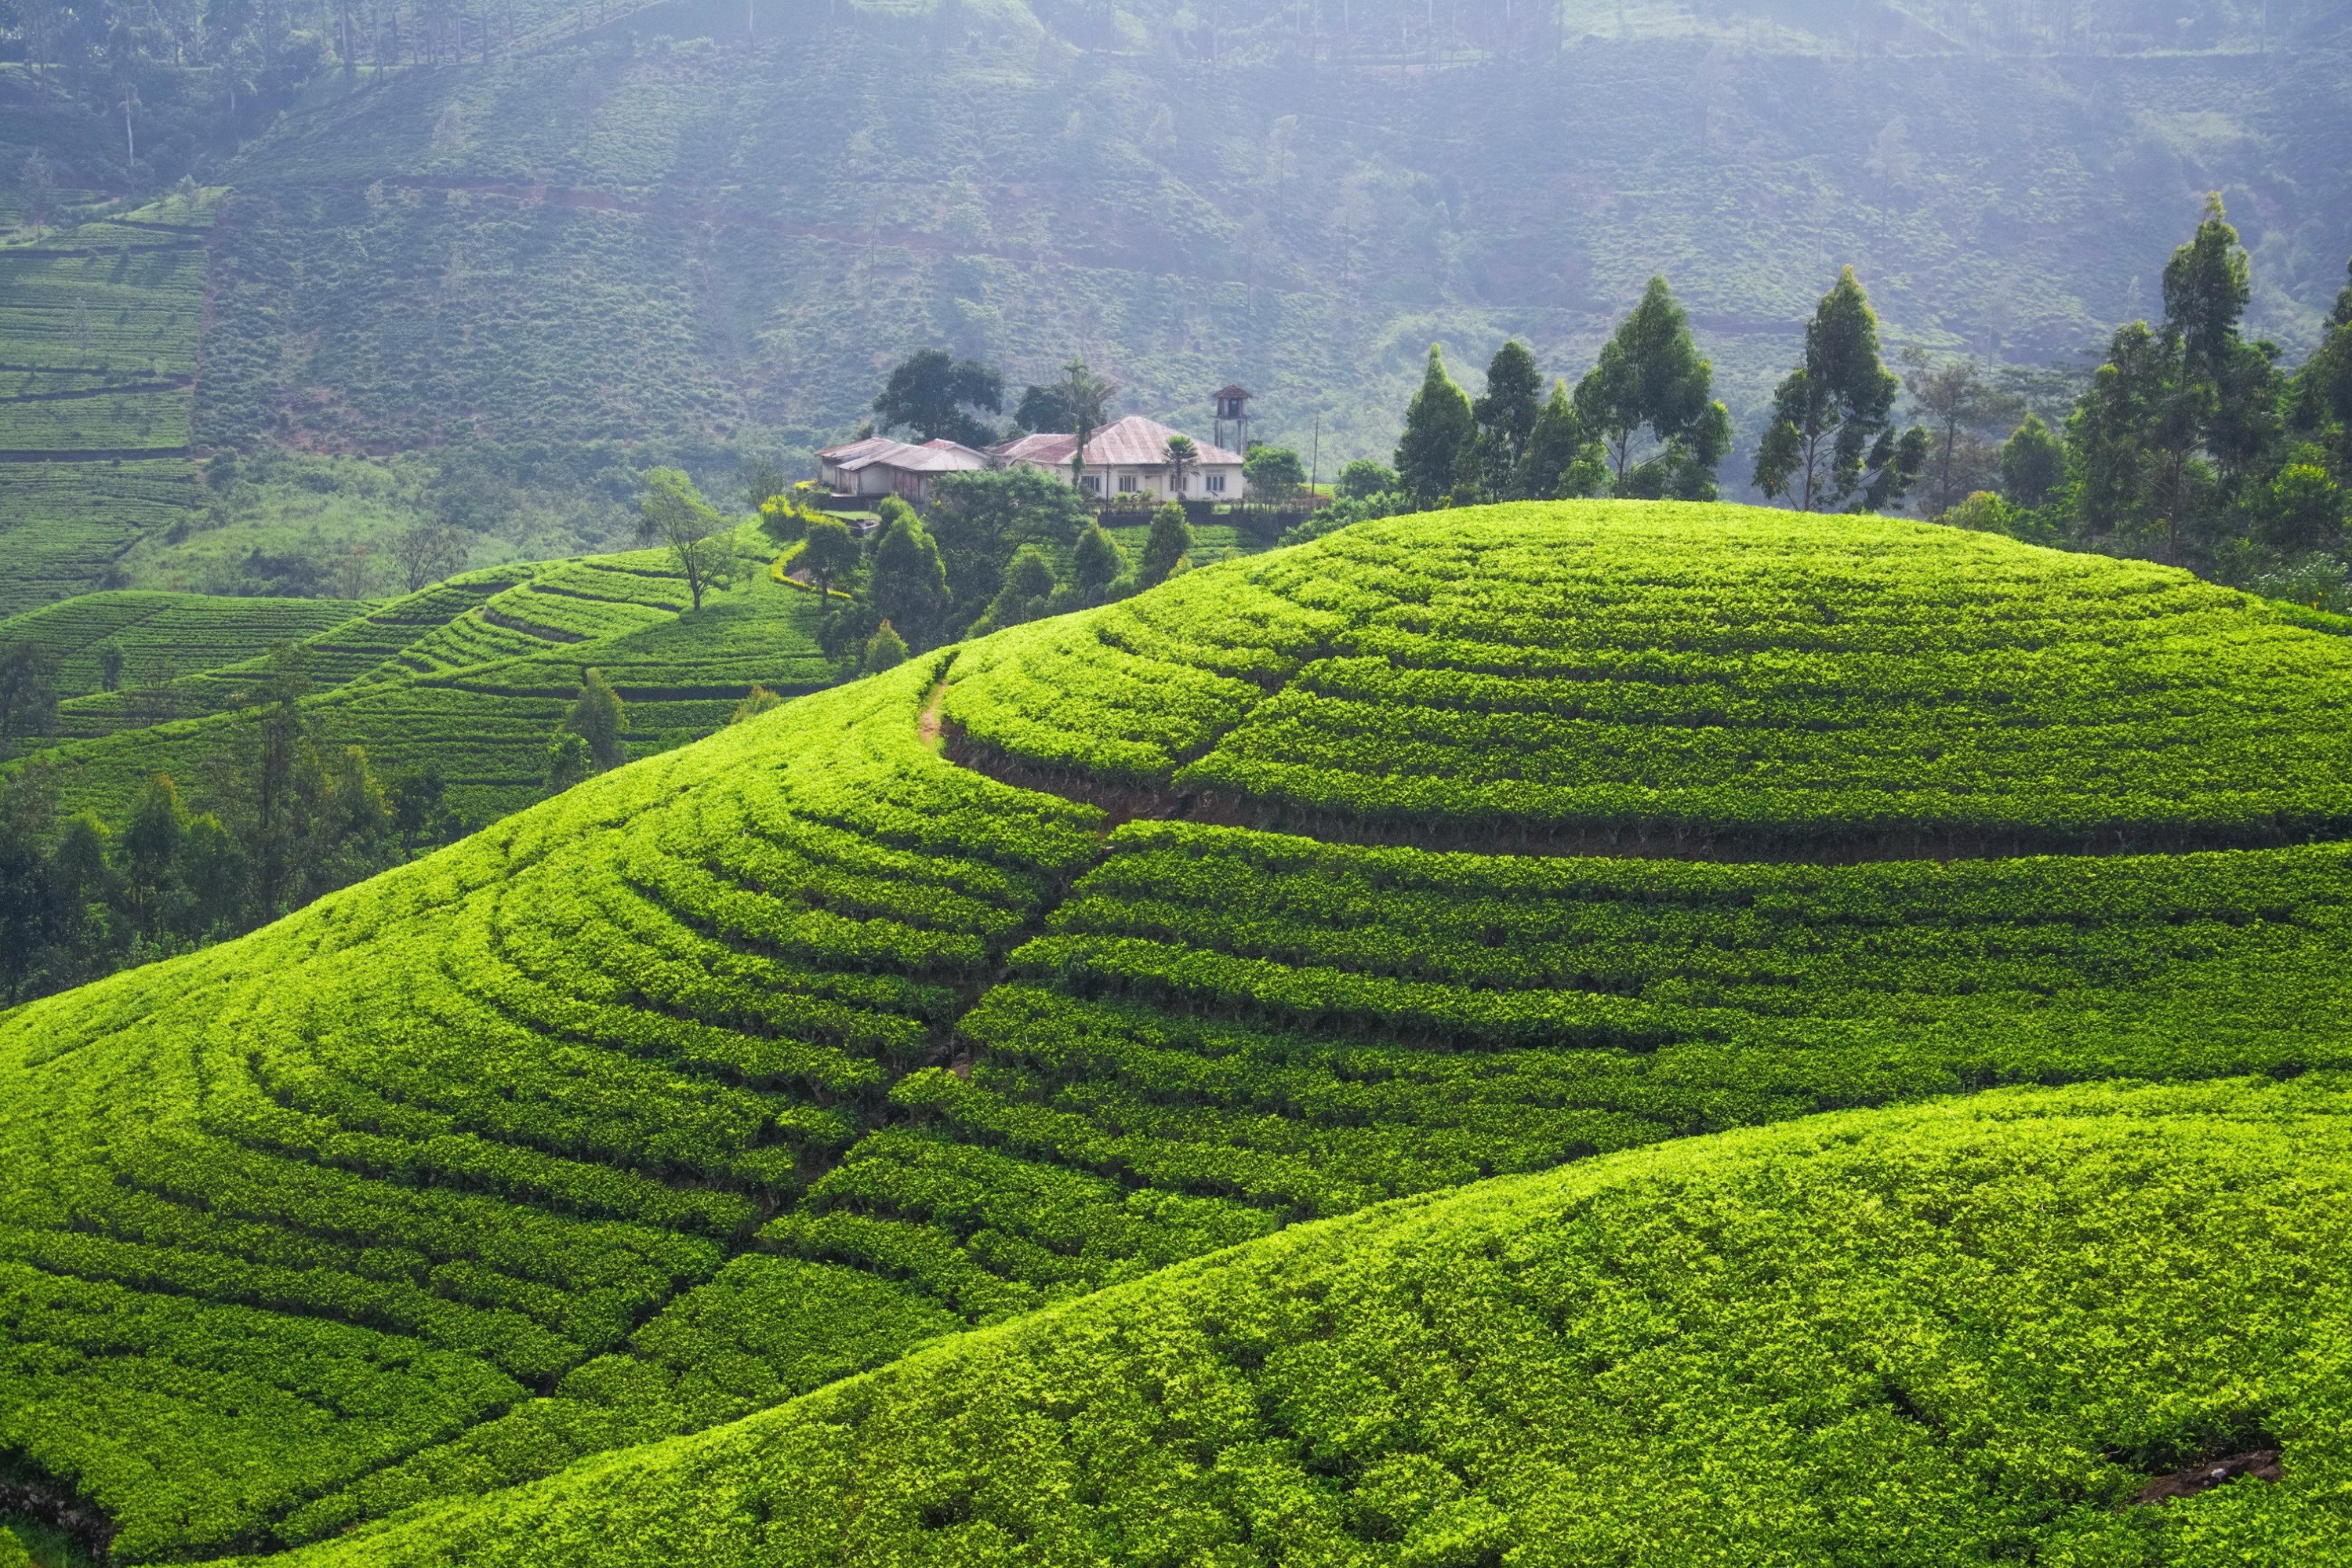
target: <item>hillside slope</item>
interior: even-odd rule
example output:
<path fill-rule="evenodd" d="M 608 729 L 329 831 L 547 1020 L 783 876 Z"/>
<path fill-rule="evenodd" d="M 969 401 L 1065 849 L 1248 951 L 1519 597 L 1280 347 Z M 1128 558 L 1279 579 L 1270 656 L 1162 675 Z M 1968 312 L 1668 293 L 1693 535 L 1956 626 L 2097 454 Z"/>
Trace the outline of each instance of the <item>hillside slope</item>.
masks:
<path fill-rule="evenodd" d="M 1689 36 L 1622 37 L 1626 20 L 1429 54 L 1411 6 L 1412 52 L 1301 37 L 1217 55 L 1211 37 L 1277 5 L 1124 15 L 1113 6 L 905 4 L 776 7 L 747 51 L 741 7 L 680 0 L 540 51 L 328 92 L 242 156 L 222 225 L 196 429 L 205 444 L 691 439 L 808 449 L 853 428 L 890 362 L 937 344 L 1044 382 L 1076 351 L 1124 384 L 1131 407 L 1205 434 L 1208 391 L 1236 378 L 1258 394 L 1259 434 L 1328 459 L 1386 455 L 1433 338 L 1465 369 L 1518 333 L 1549 374 L 1579 375 L 1654 271 L 1669 275 L 1745 434 L 1801 349 L 1801 322 L 1844 262 L 1858 266 L 1888 339 L 2042 364 L 2066 359 L 2158 305 L 2156 271 L 2216 187 L 2242 223 L 2261 285 L 2249 326 L 2301 353 L 2342 282 L 2348 141 L 2344 57 L 2324 37 L 2292 51 L 1989 58 L 1919 38 L 1920 52 L 1855 52 L 1845 12 L 1681 17 Z M 1508 7 L 1454 7 L 1484 27 Z"/>
<path fill-rule="evenodd" d="M 2352 647 L 2181 574 L 1913 524 L 1635 503 L 1569 503 L 1402 519 L 1192 573 L 1139 598 L 926 658 L 592 783 L 239 942 L 32 1005 L 0 1020 L 1 1446 L 113 1518 L 124 1562 L 302 1542 L 421 1502 L 545 1475 L 579 1455 L 727 1422 L 957 1327 L 1012 1317 L 1305 1220 L 1493 1175 L 1809 1112 L 2015 1082 L 2305 1074 L 2347 1067 Z M 1626 779 L 1635 731 L 1664 788 Z M 1547 855 L 1612 833 L 1627 855 Z"/>
<path fill-rule="evenodd" d="M 1615 1564 L 2082 1563 L 2189 1565 L 2352 1562 L 2343 1315 L 2352 1284 L 2352 1122 L 2340 1074 L 2325 1083 L 1995 1094 L 1954 1106 L 1842 1116 L 1673 1145 L 1297 1230 L 1003 1329 L 966 1337 L 734 1426 L 584 1466 L 552 1482 L 292 1555 L 299 1568 L 572 1565 L 1102 1562 Z M 2135 1508 L 2153 1479 L 2210 1468 L 2266 1474 Z"/>
<path fill-rule="evenodd" d="M 36 239 L 28 230 L 0 245 L 0 616 L 96 585 L 108 565 L 138 541 L 196 521 L 205 501 L 189 454 L 194 389 L 209 261 L 205 243 L 225 192 L 212 189 L 191 201 L 173 198 Z"/>
<path fill-rule="evenodd" d="M 628 743 L 641 755 L 717 730 L 753 684 L 791 695 L 831 683 L 836 672 L 814 641 L 817 610 L 812 595 L 766 579 L 759 540 L 745 536 L 739 584 L 691 610 L 689 590 L 664 552 L 651 550 L 484 569 L 383 605 L 296 642 L 314 693 L 305 705 L 324 743 L 362 746 L 384 774 L 433 768 L 445 779 L 451 806 L 468 821 L 486 822 L 528 805 L 544 792 L 547 742 L 577 695 L 586 668 L 602 668 L 628 706 Z M 238 727 L 269 677 L 267 656 L 184 676 L 165 688 L 87 695 L 58 705 L 58 743 L 44 752 L 62 805 L 118 818 L 157 772 L 197 781 L 244 742 Z M 70 616 L 82 599 L 25 618 L 37 626 Z M 230 601 L 304 608 L 317 601 Z"/>

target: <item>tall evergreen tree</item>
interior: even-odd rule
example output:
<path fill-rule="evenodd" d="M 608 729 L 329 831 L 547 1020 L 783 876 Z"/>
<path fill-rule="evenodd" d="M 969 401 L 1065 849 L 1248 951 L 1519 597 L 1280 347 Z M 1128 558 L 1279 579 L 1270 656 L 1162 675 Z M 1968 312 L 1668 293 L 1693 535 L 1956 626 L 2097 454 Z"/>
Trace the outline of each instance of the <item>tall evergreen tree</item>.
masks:
<path fill-rule="evenodd" d="M 2247 258 L 2217 196 L 2210 198 L 2198 231 L 2169 258 L 2164 273 L 2165 316 L 2159 327 L 2132 322 L 2113 334 L 2108 355 L 2069 420 L 2069 439 L 2081 467 L 2077 505 L 2080 524 L 2091 536 L 2155 544 L 2163 560 L 2179 565 L 2236 531 L 2262 504 L 2278 442 L 2280 394 L 2273 344 L 2244 342 L 2238 328 L 2251 290 Z"/>
<path fill-rule="evenodd" d="M 1472 405 L 1474 434 L 1464 461 L 1464 475 L 1481 500 L 1498 500 L 1511 494 L 1513 480 L 1540 413 L 1541 376 L 1531 352 L 1516 340 L 1507 341 L 1490 359 L 1485 389 Z"/>
<path fill-rule="evenodd" d="M 1451 492 L 1456 481 L 1464 451 L 1473 435 L 1474 420 L 1470 399 L 1446 372 L 1439 344 L 1431 344 L 1424 378 L 1407 407 L 1404 429 L 1395 452 L 1394 466 L 1401 482 L 1424 508 L 1436 505 Z"/>
<path fill-rule="evenodd" d="M 868 581 L 874 612 L 895 627 L 910 647 L 919 650 L 938 645 L 950 600 L 945 573 L 938 548 L 922 525 L 909 515 L 897 518 L 881 530 L 872 547 Z"/>
<path fill-rule="evenodd" d="M 1555 380 L 1549 398 L 1537 415 L 1512 475 L 1507 494 L 1516 499 L 1547 500 L 1594 496 L 1607 487 L 1610 478 L 1602 447 L 1582 428 L 1564 382 Z"/>
<path fill-rule="evenodd" d="M 1752 482 L 1769 498 L 1787 495 L 1797 510 L 1880 511 L 1900 500 L 1927 462 L 1927 432 L 1916 425 L 1898 437 L 1890 418 L 1900 383 L 1881 363 L 1875 315 L 1851 266 L 1847 266 L 1807 326 L 1805 358 L 1776 391 L 1772 418 L 1759 447 Z"/>
<path fill-rule="evenodd" d="M 1613 495 L 1710 500 L 1716 497 L 1715 471 L 1730 442 L 1728 411 L 1712 397 L 1710 363 L 1698 353 L 1686 317 L 1663 277 L 1653 277 L 1634 310 L 1619 327 L 1574 392 L 1573 406 L 1583 433 L 1604 444 Z"/>

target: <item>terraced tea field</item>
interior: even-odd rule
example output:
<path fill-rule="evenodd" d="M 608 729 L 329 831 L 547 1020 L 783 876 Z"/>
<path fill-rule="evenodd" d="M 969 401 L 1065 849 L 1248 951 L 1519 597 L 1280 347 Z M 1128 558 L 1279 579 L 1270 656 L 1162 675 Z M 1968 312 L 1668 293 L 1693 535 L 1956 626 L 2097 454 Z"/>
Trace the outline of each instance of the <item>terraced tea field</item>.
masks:
<path fill-rule="evenodd" d="M 205 237 L 225 192 L 210 189 L 186 204 L 174 197 L 100 221 L 0 247 L 0 545 L 8 563 L 0 574 L 0 614 L 13 613 L 94 586 L 109 564 L 145 533 L 163 531 L 199 514 L 204 500 L 189 462 L 194 380 L 206 271 Z"/>
<path fill-rule="evenodd" d="M 362 746 L 380 776 L 434 767 L 445 778 L 451 805 L 470 821 L 488 821 L 529 804 L 544 792 L 547 742 L 577 696 L 584 667 L 603 668 L 628 705 L 628 742 L 638 755 L 677 745 L 720 727 L 752 684 L 792 694 L 831 683 L 835 672 L 814 643 L 814 602 L 749 570 L 746 584 L 687 616 L 690 595 L 661 551 L 479 570 L 336 622 L 299 642 L 315 695 L 307 700 L 325 741 Z M 63 805 L 119 820 L 155 773 L 199 780 L 215 755 L 237 744 L 238 710 L 254 701 L 268 660 L 260 656 L 183 676 L 161 690 L 144 686 L 79 697 L 59 704 L 58 743 L 49 750 Z M 82 599 L 25 618 L 34 627 L 101 619 L 110 613 Z M 204 601 L 193 604 L 276 606 L 280 616 L 299 616 L 318 601 Z M 172 595 L 103 595 L 104 605 L 125 606 Z"/>
<path fill-rule="evenodd" d="M 225 597 L 141 591 L 117 591 L 81 595 L 0 621 L 0 644 L 30 642 L 58 660 L 58 689 L 68 699 L 101 692 L 101 649 L 110 643 L 122 656 L 121 679 L 136 680 L 166 661 L 175 669 L 205 670 L 257 658 L 280 643 L 307 641 L 368 613 L 369 605 L 357 601 Z"/>
<path fill-rule="evenodd" d="M 1271 1540 L 1466 1564 L 1518 1542 L 1650 1541 L 1634 1560 L 1950 1561 L 2125 1547 L 2200 1563 L 2259 1539 L 2328 1545 L 2341 1401 L 2330 1316 L 2352 1291 L 2343 1143 L 2352 645 L 2180 574 L 1896 521 L 1583 502 L 1392 521 L 1190 574 L 1140 598 L 942 651 L 593 782 L 241 941 L 30 1005 L 0 1021 L 0 1443 L 106 1512 L 121 1562 L 317 1545 L 298 1562 L 1018 1560 L 1049 1534 L 1079 1559 L 1162 1548 L 1272 1562 Z M 2133 1512 L 2135 1489 L 2203 1457 L 2284 1447 L 2286 1479 Z M 331 700 L 436 700 L 577 657 L 571 643 L 499 664 L 364 678 Z M 499 633 L 618 624 L 660 589 L 559 609 L 530 580 L 482 599 Z M 679 617 L 614 639 L 653 669 Z M 793 1396 L 978 1325 L 871 1378 Z"/>

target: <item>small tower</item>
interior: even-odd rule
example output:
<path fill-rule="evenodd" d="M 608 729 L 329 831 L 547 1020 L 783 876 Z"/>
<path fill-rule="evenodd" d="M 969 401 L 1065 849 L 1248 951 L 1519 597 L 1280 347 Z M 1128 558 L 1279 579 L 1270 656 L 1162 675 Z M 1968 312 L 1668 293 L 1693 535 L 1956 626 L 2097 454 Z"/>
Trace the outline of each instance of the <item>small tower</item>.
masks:
<path fill-rule="evenodd" d="M 1213 441 L 1216 446 L 1245 454 L 1248 448 L 1249 415 L 1245 406 L 1254 395 L 1235 384 L 1230 384 L 1212 395 L 1214 411 Z M 1227 426 L 1233 426 L 1234 438 L 1229 444 L 1227 437 Z"/>

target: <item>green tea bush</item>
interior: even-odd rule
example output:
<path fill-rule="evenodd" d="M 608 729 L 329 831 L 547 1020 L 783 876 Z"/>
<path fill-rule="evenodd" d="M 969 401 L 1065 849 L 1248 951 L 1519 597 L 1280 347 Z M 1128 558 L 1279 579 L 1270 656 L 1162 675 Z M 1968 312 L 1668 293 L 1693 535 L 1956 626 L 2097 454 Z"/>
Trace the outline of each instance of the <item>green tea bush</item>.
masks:
<path fill-rule="evenodd" d="M 2342 1310 L 2352 1281 L 2352 1143 L 2341 1078 L 2283 1085 L 2010 1092 L 1920 1109 L 1843 1116 L 1640 1152 L 1312 1226 L 940 1347 L 740 1423 L 297 1554 L 301 1568 L 562 1563 L 596 1568 L 664 1564 L 1181 1560 L 1424 1563 L 2062 1563 L 2190 1565 L 2344 1562 L 2352 1552 Z M 2130 1507 L 2149 1479 L 2253 1447 L 2281 1450 L 2284 1479 L 2235 1481 L 2166 1505 Z"/>
<path fill-rule="evenodd" d="M 145 591 L 121 591 L 79 595 L 0 622 L 0 644 L 29 640 L 58 658 L 58 694 L 70 699 L 100 691 L 100 649 L 111 641 L 124 656 L 124 680 L 134 680 L 162 659 L 190 671 L 236 664 L 260 657 L 280 642 L 306 642 L 369 611 L 363 602 L 280 598 L 236 598 Z"/>
<path fill-rule="evenodd" d="M 1501 507 L 1360 525 L 1295 551 L 1219 566 L 1139 605 L 1024 630 L 975 652 L 944 709 L 981 760 L 1074 771 L 1189 795 L 1239 820 L 1518 847 L 1823 847 L 1859 840 L 1995 848 L 2284 842 L 2352 823 L 2339 715 L 2352 696 L 2352 647 L 2307 636 L 2254 598 L 2147 563 L 2022 550 L 1994 537 L 1885 520 L 1799 518 L 1744 508 L 1574 503 Z"/>
<path fill-rule="evenodd" d="M 2339 1289 L 2348 853 L 2338 840 L 2137 854 L 1882 858 L 1832 786 L 1900 794 L 1903 725 L 1938 721 L 1895 626 L 1945 647 L 1943 703 L 2027 710 L 2073 805 L 2040 816 L 2014 771 L 1952 808 L 1986 850 L 2053 820 L 2232 837 L 2255 821 L 2325 821 L 2342 641 L 2160 570 L 1851 519 L 1799 551 L 1738 510 L 1556 506 L 1363 524 L 1297 551 L 1195 571 L 1139 598 L 938 652 L 632 763 L 238 942 L 29 1005 L 0 1021 L 0 1253 L 32 1304 L 0 1325 L 0 1446 L 108 1511 L 126 1563 L 310 1543 L 333 1558 L 771 1561 L 1035 1554 L 1263 1556 L 1262 1548 L 1471 1565 L 1508 1548 L 1585 1562 L 1611 1540 L 1652 1561 L 2191 1561 L 2199 1519 L 2283 1531 L 2333 1506 L 2323 1346 Z M 1815 861 L 1475 853 L 1234 825 L 1267 799 L 1190 783 L 1312 678 L 1345 664 L 1364 724 L 1423 725 L 1428 691 L 1492 679 L 1540 744 L 1507 758 L 1505 727 L 1428 764 L 1452 788 L 1622 766 L 1612 729 L 1555 726 L 1546 701 L 1719 703 L 1771 748 L 1816 745 L 1819 772 L 1774 808 L 1835 851 Z M 544 745 L 592 648 L 629 708 L 707 700 L 721 723 L 772 622 L 716 611 L 813 600 L 764 579 L 692 615 L 483 666 L 375 670 L 318 699 L 489 777 L 509 742 Z M 465 590 L 546 631 L 563 615 L 626 619 L 672 590 L 611 561 Z M 2288 1446 L 2290 1479 L 2140 1513 L 2110 1506 L 2224 1444 Z M 1681 806 L 1752 826 L 1715 740 L 1690 748 Z M 751 1414 L 958 1328 L 969 1338 L 766 1416 Z M 1457 815 L 1319 819 L 1459 842 Z M 2239 1080 L 2288 1084 L 2011 1094 L 2074 1080 Z M 1333 792 L 1412 781 L 1331 763 Z M 148 1340 L 110 1339 L 107 1316 L 152 1312 Z M 497 1503 L 390 1516 L 525 1482 Z M 549 1479 L 586 1456 L 704 1431 Z M 1894 1104 L 1991 1089 L 1975 1110 Z M 260 1345 L 228 1380 L 218 1344 Z"/>

